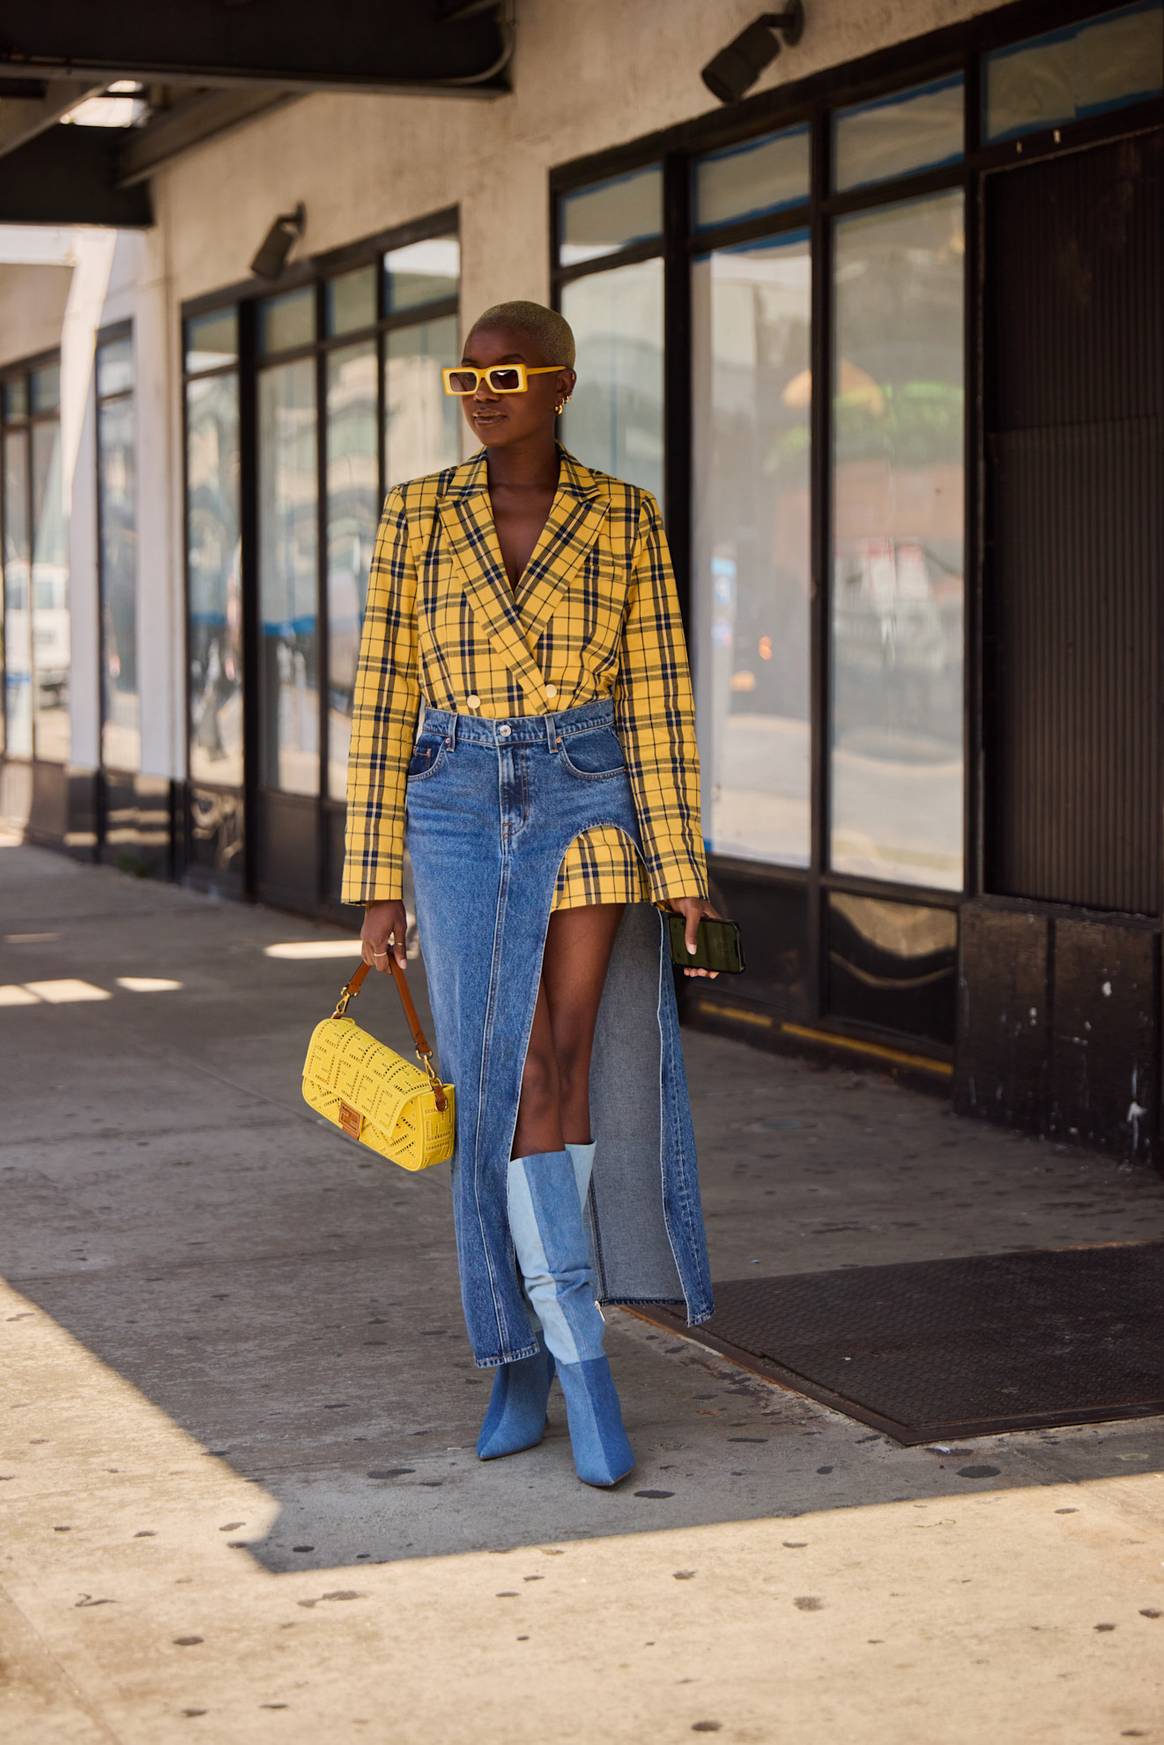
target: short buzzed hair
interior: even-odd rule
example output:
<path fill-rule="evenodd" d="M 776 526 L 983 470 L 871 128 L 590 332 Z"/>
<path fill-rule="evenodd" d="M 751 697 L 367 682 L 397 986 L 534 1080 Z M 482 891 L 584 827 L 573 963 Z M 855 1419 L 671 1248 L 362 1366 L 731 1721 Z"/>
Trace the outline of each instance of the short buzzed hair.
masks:
<path fill-rule="evenodd" d="M 572 368 L 575 362 L 576 348 L 573 332 L 569 324 L 560 313 L 544 305 L 532 301 L 514 300 L 489 306 L 475 321 L 469 335 L 486 328 L 508 327 L 529 339 L 543 363 Z"/>

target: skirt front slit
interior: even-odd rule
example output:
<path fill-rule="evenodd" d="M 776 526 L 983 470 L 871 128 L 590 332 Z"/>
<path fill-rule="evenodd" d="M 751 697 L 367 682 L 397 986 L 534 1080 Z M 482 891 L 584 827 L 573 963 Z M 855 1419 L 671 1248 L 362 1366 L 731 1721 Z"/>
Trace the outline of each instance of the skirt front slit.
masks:
<path fill-rule="evenodd" d="M 406 840 L 413 873 L 415 908 L 442 1073 L 456 1086 L 457 1132 L 450 1177 L 463 1310 L 476 1364 L 482 1368 L 516 1360 L 537 1350 L 526 1311 L 506 1207 L 506 1180 L 550 914 L 558 909 L 626 894 L 596 1021 L 590 1080 L 591 1130 L 597 1145 L 587 1209 L 598 1301 L 683 1303 L 689 1326 L 710 1319 L 713 1307 L 687 1085 L 663 909 L 651 904 L 638 821 L 607 698 L 556 713 L 489 719 L 427 708 L 419 740 L 440 745 L 406 781 Z"/>

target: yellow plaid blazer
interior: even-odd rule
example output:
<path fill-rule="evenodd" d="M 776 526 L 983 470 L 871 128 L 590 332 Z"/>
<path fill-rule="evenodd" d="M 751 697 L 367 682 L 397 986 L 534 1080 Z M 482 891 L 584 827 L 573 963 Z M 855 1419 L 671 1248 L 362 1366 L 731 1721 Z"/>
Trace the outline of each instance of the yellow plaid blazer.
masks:
<path fill-rule="evenodd" d="M 374 548 L 356 676 L 348 767 L 343 901 L 357 903 L 402 897 L 405 783 L 422 697 L 436 708 L 497 718 L 553 712 L 611 695 L 645 851 L 645 863 L 623 831 L 603 826 L 574 839 L 559 872 L 552 907 L 611 901 L 648 900 L 663 908 L 669 896 L 709 895 L 701 827 L 700 773 L 690 672 L 671 561 L 658 504 L 650 492 L 585 466 L 560 445 L 560 479 L 547 520 L 515 591 L 508 580 L 492 514 L 484 447 L 468 461 L 394 486 L 385 499 Z"/>

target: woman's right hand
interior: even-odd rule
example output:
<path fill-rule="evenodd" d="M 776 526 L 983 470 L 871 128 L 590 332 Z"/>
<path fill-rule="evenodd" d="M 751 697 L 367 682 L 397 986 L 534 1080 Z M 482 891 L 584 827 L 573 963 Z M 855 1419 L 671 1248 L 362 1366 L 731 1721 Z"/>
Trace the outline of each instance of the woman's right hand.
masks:
<path fill-rule="evenodd" d="M 405 906 L 402 900 L 381 900 L 367 904 L 361 935 L 362 961 L 386 974 L 391 974 L 389 952 L 393 951 L 397 962 L 402 968 L 407 964 L 405 947 L 407 920 Z"/>

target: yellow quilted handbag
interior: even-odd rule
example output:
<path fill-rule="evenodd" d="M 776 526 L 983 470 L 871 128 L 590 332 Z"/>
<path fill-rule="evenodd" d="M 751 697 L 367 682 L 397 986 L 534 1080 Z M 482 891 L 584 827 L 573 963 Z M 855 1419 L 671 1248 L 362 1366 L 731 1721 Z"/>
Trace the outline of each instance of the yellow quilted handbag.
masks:
<path fill-rule="evenodd" d="M 441 1080 L 432 1064 L 432 1049 L 425 1038 L 401 967 L 390 952 L 389 961 L 423 1068 L 418 1067 L 356 1025 L 345 1013 L 368 973 L 368 964 L 362 964 L 341 991 L 334 1013 L 314 1027 L 302 1073 L 303 1097 L 314 1110 L 345 1133 L 406 1170 L 418 1171 L 450 1159 L 454 1149 L 454 1086 Z"/>

